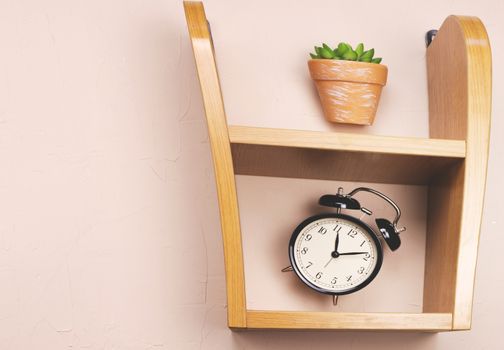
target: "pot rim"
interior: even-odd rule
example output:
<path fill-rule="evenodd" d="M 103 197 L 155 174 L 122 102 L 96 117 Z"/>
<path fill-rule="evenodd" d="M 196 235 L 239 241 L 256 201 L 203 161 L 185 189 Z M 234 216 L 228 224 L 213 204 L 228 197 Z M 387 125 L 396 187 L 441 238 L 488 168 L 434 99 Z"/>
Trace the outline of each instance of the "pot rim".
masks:
<path fill-rule="evenodd" d="M 387 81 L 388 67 L 382 64 L 354 61 L 327 59 L 309 59 L 308 64 L 311 76 L 313 80 L 339 81 L 343 81 L 361 83 L 372 83 L 381 85 L 385 85 Z"/>

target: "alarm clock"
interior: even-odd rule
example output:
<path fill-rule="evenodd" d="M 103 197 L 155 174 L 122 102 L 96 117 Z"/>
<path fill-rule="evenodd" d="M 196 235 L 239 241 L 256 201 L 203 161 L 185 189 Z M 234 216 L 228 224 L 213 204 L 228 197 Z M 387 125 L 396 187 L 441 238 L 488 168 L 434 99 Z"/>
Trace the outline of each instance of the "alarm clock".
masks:
<path fill-rule="evenodd" d="M 345 195 L 341 186 L 336 195 L 327 194 L 319 198 L 319 205 L 336 208 L 335 212 L 316 215 L 308 218 L 299 224 L 293 232 L 289 243 L 288 252 L 291 265 L 281 271 L 294 271 L 297 276 L 303 283 L 315 291 L 333 296 L 333 304 L 337 304 L 338 296 L 357 292 L 372 282 L 379 272 L 383 261 L 383 248 L 380 237 L 392 251 L 397 250 L 401 243 L 399 235 L 405 228 L 398 228 L 397 224 L 401 216 L 401 211 L 398 205 L 386 195 L 372 188 L 360 187 Z M 360 192 L 367 192 L 377 196 L 384 200 L 394 208 L 396 215 L 392 222 L 381 217 L 375 220 L 379 234 L 360 218 L 342 213 L 343 209 L 347 210 L 360 211 L 367 215 L 373 215 L 370 210 L 361 206 L 359 201 L 353 197 Z"/>

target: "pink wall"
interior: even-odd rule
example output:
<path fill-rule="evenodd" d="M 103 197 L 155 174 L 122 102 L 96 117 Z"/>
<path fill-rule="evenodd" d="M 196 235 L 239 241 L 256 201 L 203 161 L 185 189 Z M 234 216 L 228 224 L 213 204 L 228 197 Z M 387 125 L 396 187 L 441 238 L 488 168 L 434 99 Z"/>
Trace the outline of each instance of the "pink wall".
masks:
<path fill-rule="evenodd" d="M 426 30 L 437 27 L 449 13 L 481 16 L 492 40 L 494 67 L 494 108 L 488 183 L 476 283 L 472 332 L 439 334 L 379 333 L 297 333 L 267 332 L 233 333 L 226 327 L 225 286 L 217 202 L 206 127 L 195 69 L 180 1 L 118 1 L 8 0 L 0 2 L 0 221 L 0 349 L 307 349 L 347 348 L 362 349 L 501 349 L 504 275 L 500 271 L 504 185 L 500 178 L 504 165 L 503 81 L 504 41 L 504 2 L 492 0 L 446 2 L 432 1 L 277 1 L 207 0 L 206 5 L 213 31 L 229 122 L 236 124 L 314 129 L 356 131 L 325 124 L 305 64 L 307 52 L 317 41 L 364 41 L 375 46 L 391 71 L 374 126 L 365 132 L 388 135 L 426 136 L 427 132 L 427 106 L 423 36 Z"/>

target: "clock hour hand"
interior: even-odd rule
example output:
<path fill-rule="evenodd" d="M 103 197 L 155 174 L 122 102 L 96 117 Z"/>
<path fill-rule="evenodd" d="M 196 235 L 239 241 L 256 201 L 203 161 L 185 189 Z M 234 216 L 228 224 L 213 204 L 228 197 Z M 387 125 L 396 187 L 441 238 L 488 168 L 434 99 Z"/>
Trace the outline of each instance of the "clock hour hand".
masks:
<path fill-rule="evenodd" d="M 339 242 L 339 231 L 336 236 L 335 243 L 335 249 L 332 253 L 331 251 L 331 259 L 324 267 L 324 268 L 328 266 L 328 265 L 334 258 L 338 258 L 340 254 L 339 254 L 337 250 L 338 250 Z"/>
<path fill-rule="evenodd" d="M 364 254 L 368 254 L 368 252 L 349 252 L 345 253 L 339 253 L 340 256 L 345 255 L 355 255 Z"/>

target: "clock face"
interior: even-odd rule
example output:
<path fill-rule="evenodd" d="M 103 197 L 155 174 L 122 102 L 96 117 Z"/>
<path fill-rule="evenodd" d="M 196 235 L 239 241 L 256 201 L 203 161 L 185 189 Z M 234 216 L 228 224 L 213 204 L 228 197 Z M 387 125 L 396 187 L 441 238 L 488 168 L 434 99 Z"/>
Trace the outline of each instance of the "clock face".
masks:
<path fill-rule="evenodd" d="M 371 229 L 363 222 L 353 217 L 342 214 L 326 214 L 309 218 L 299 225 L 292 235 L 289 247 L 289 254 L 293 269 L 303 282 L 317 291 L 328 294 L 340 295 L 354 292 L 364 287 L 372 281 L 380 269 L 382 261 L 382 251 L 380 242 Z"/>

